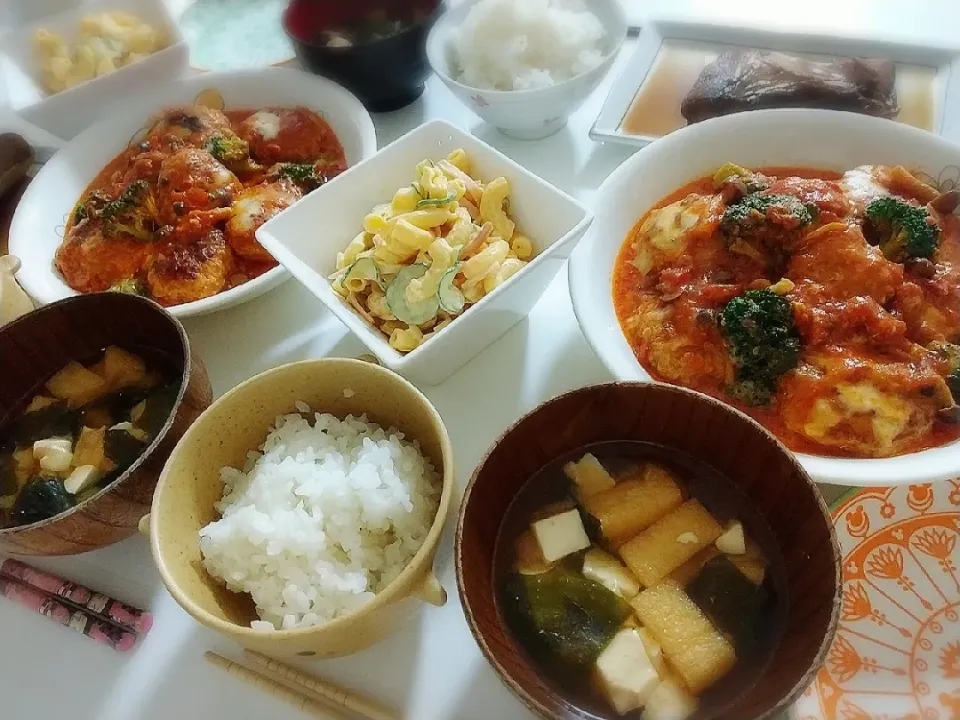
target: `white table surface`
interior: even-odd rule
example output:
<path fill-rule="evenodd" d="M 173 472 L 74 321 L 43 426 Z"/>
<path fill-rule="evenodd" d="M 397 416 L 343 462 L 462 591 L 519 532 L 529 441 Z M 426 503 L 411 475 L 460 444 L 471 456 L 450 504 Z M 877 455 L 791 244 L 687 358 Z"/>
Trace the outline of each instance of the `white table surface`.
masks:
<path fill-rule="evenodd" d="M 79 720 L 205 720 L 210 718 L 296 720 L 306 715 L 206 663 L 202 654 L 209 649 L 239 659 L 238 647 L 196 624 L 162 588 L 145 539 L 135 537 L 107 549 L 69 558 L 29 561 L 154 612 L 156 624 L 139 648 L 122 655 L 8 602 L 0 602 L 0 718 L 12 720 L 67 718 Z M 424 389 L 447 424 L 455 450 L 459 491 L 486 449 L 520 415 L 561 391 L 612 379 L 583 339 L 570 305 L 565 271 L 559 274 L 529 317 L 442 385 Z M 437 573 L 450 598 L 443 608 L 426 607 L 403 631 L 371 649 L 348 658 L 302 664 L 309 670 L 395 705 L 410 720 L 522 720 L 531 716 L 490 670 L 474 642 L 460 608 L 452 564 L 452 521 L 437 558 Z M 292 280 L 278 289 L 241 307 L 185 323 L 194 346 L 206 363 L 217 395 L 258 372 L 288 362 L 325 356 L 356 356 L 365 350 L 316 299 Z M 429 118 L 443 118 L 464 127 L 554 184 L 588 202 L 601 182 L 631 153 L 626 147 L 592 143 L 586 135 L 618 70 L 619 64 L 562 133 L 534 144 L 506 138 L 459 104 L 436 77 L 430 80 L 424 98 L 401 112 L 375 118 L 381 146 Z M 627 0 L 638 18 L 646 17 L 650 6 L 638 8 L 640 0 Z M 713 2 L 688 4 L 712 15 Z M 622 64 L 633 45 L 629 41 L 618 63 Z M 867 5 L 860 0 L 849 0 L 862 12 Z"/>

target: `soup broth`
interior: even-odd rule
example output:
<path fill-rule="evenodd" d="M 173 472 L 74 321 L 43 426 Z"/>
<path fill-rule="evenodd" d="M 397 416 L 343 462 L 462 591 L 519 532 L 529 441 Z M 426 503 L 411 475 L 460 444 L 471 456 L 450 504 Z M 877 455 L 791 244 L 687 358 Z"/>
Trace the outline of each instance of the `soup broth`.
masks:
<path fill-rule="evenodd" d="M 769 662 L 780 637 L 785 610 L 785 579 L 781 560 L 769 527 L 734 484 L 703 463 L 656 444 L 618 441 L 587 446 L 551 462 L 527 482 L 509 507 L 497 540 L 494 579 L 502 620 L 537 666 L 542 667 L 555 689 L 589 718 L 627 717 L 677 720 L 711 717 L 755 684 Z"/>

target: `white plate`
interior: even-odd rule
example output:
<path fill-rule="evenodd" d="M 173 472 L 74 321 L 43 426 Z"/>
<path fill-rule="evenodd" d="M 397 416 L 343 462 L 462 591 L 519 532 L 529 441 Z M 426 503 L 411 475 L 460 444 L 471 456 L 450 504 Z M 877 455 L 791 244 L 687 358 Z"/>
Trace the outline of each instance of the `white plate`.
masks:
<path fill-rule="evenodd" d="M 718 52 L 734 48 L 766 49 L 811 56 L 849 57 L 853 56 L 886 58 L 899 64 L 929 68 L 935 73 L 935 132 L 947 135 L 960 131 L 960 48 L 923 46 L 903 41 L 805 34 L 671 20 L 648 23 L 642 28 L 634 53 L 611 88 L 600 113 L 590 132 L 592 139 L 642 147 L 661 136 L 628 134 L 620 127 L 654 64 L 664 40 L 680 40 L 715 47 Z"/>
<path fill-rule="evenodd" d="M 709 173 L 728 161 L 748 167 L 787 166 L 845 170 L 864 164 L 900 164 L 922 170 L 932 177 L 954 185 L 960 177 L 960 147 L 932 134 L 905 125 L 852 113 L 797 109 L 747 112 L 714 119 L 679 130 L 644 148 L 621 165 L 600 187 L 594 211 L 596 219 L 569 262 L 570 289 L 577 320 L 596 354 L 619 380 L 653 381 L 637 360 L 622 332 L 613 305 L 611 282 L 616 257 L 631 228 L 650 207 L 684 184 Z M 797 457 L 816 481 L 853 486 L 896 485 L 944 480 L 960 475 L 960 440 L 944 446 L 894 458 L 876 459 L 844 459 L 801 454 Z"/>
<path fill-rule="evenodd" d="M 192 103 L 203 91 L 214 90 L 221 95 L 227 108 L 256 108 L 266 106 L 305 106 L 319 112 L 331 126 L 343 145 L 348 165 L 354 165 L 376 153 L 376 132 L 369 114 L 352 94 L 332 82 L 297 70 L 269 68 L 256 70 L 205 74 L 178 80 L 150 91 L 149 95 L 117 114 L 109 116 L 76 137 L 49 161 L 30 184 L 18 206 L 10 228 L 9 251 L 21 259 L 23 265 L 16 277 L 26 291 L 39 303 L 48 303 L 77 293 L 66 285 L 54 266 L 54 255 L 62 240 L 64 223 L 79 197 L 98 172 L 148 125 L 150 118 L 164 108 Z M 203 314 L 238 304 L 258 296 L 282 282 L 288 276 L 282 267 L 277 267 L 249 282 L 209 298 L 168 309 L 178 318 Z"/>

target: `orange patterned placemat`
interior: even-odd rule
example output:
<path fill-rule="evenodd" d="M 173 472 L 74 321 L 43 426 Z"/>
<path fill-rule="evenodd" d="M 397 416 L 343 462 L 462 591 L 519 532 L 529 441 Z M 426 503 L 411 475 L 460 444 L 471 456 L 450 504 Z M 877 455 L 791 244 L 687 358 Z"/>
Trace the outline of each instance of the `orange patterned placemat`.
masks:
<path fill-rule="evenodd" d="M 791 713 L 798 720 L 957 720 L 960 716 L 960 506 L 960 479 L 940 483 L 863 490 L 843 500 L 833 512 L 842 556 L 843 592 L 839 629 L 824 666 Z"/>

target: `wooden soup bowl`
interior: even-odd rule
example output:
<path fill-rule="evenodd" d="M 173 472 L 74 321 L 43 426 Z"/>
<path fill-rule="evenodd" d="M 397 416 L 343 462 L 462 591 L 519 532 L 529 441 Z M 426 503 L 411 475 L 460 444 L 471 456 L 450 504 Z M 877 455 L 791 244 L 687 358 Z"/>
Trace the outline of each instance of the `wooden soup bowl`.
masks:
<path fill-rule="evenodd" d="M 164 464 L 180 437 L 213 399 L 210 381 L 200 359 L 192 354 L 187 336 L 180 322 L 154 302 L 140 297 L 118 293 L 101 293 L 70 297 L 48 305 L 23 316 L 0 329 L 0 433 L 42 389 L 45 382 L 71 361 L 86 362 L 111 344 L 141 355 L 149 365 L 162 358 L 182 380 L 173 412 L 153 442 L 129 469 L 94 495 L 65 512 L 38 523 L 0 530 L 0 547 L 8 552 L 29 555 L 70 555 L 104 547 L 136 534 L 140 519 L 149 512 L 153 493 Z"/>
<path fill-rule="evenodd" d="M 357 652 L 395 632 L 424 602 L 443 606 L 447 595 L 433 573 L 433 564 L 445 521 L 449 514 L 454 482 L 454 462 L 449 437 L 437 410 L 413 385 L 387 369 L 356 359 L 318 359 L 289 364 L 265 372 L 245 382 L 218 399 L 186 433 L 170 457 L 157 488 L 150 517 L 143 530 L 149 532 L 154 559 L 169 593 L 196 621 L 250 649 L 276 657 L 335 657 Z M 422 546 L 403 571 L 370 602 L 323 625 L 289 630 L 261 631 L 249 627 L 258 618 L 250 595 L 229 591 L 222 581 L 209 575 L 203 567 L 200 546 L 200 529 L 221 517 L 213 505 L 222 497 L 221 469 L 226 466 L 242 468 L 250 451 L 260 448 L 278 416 L 295 412 L 298 400 L 307 403 L 314 412 L 329 413 L 340 418 L 365 414 L 371 422 L 400 429 L 408 440 L 416 440 L 443 480 L 438 512 Z"/>
<path fill-rule="evenodd" d="M 823 661 L 836 631 L 841 589 L 839 551 L 829 512 L 814 484 L 789 451 L 775 437 L 745 415 L 705 395 L 669 385 L 638 383 L 611 383 L 572 391 L 545 403 L 511 426 L 487 453 L 468 484 L 461 507 L 455 542 L 456 575 L 465 615 L 479 647 L 506 685 L 532 710 L 545 718 L 593 718 L 598 716 L 573 704 L 536 666 L 502 622 L 494 580 L 495 545 L 505 513 L 520 488 L 546 464 L 585 445 L 606 441 L 648 441 L 679 451 L 710 466 L 738 486 L 769 525 L 784 562 L 786 606 L 782 637 L 760 679 L 730 693 L 734 699 L 718 713 L 695 716 L 734 720 L 764 719 L 795 700 L 813 679 Z"/>

